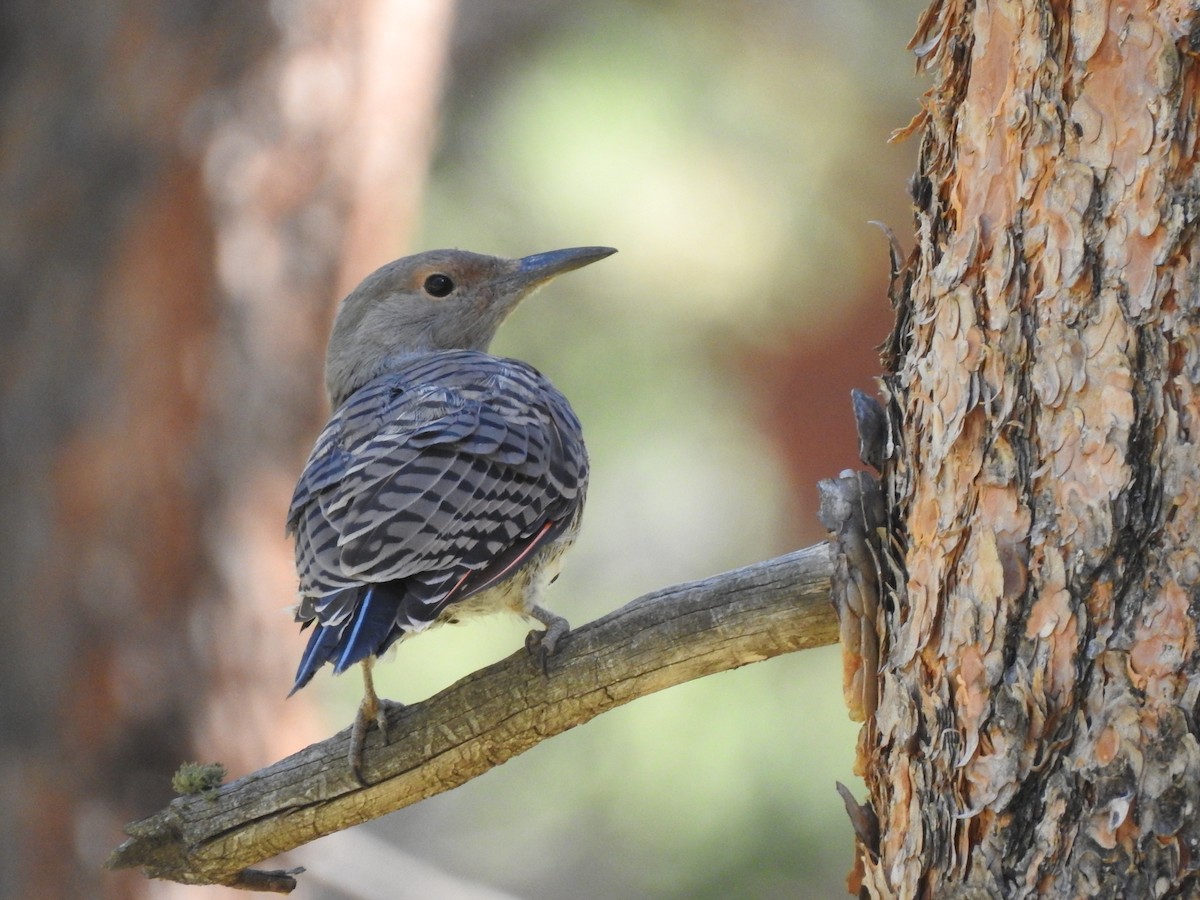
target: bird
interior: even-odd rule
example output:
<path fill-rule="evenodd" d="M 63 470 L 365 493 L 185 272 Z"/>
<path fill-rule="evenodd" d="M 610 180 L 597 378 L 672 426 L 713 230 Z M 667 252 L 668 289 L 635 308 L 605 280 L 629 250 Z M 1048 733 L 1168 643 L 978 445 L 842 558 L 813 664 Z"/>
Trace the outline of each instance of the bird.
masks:
<path fill-rule="evenodd" d="M 561 558 L 578 533 L 588 485 L 589 463 L 580 422 L 566 398 L 533 365 L 487 352 L 499 326 L 526 296 L 552 279 L 616 253 L 613 248 L 588 245 L 511 259 L 452 249 L 423 252 L 388 263 L 366 277 L 339 305 L 327 348 L 325 382 L 332 413 L 303 467 L 287 515 L 287 535 L 293 538 L 299 586 L 295 620 L 311 630 L 289 696 L 304 687 L 327 662 L 338 675 L 359 664 L 365 691 L 351 730 L 348 763 L 355 778 L 363 785 L 366 736 L 374 723 L 387 743 L 387 710 L 400 704 L 377 697 L 373 679 L 374 661 L 392 645 L 432 626 L 508 609 L 543 626 L 530 632 L 525 645 L 543 670 L 570 624 L 541 605 L 544 587 L 556 578 Z"/>

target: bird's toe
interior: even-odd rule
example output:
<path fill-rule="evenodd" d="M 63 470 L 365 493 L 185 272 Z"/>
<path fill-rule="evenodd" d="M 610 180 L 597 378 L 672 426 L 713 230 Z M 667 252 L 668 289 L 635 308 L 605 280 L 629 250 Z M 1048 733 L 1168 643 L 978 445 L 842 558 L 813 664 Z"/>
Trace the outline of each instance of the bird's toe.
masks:
<path fill-rule="evenodd" d="M 352 727 L 348 755 L 348 763 L 358 783 L 364 787 L 369 785 L 364 773 L 365 746 L 367 735 L 373 724 L 380 731 L 382 739 L 380 744 L 385 746 L 389 742 L 388 727 L 388 716 L 390 712 L 403 709 L 406 704 L 376 697 L 373 703 L 365 701 L 360 707 Z"/>
<path fill-rule="evenodd" d="M 527 652 L 531 655 L 544 674 L 548 674 L 548 659 L 555 654 L 560 640 L 569 631 L 569 626 L 566 620 L 560 617 L 556 617 L 544 630 L 537 629 L 530 631 L 526 638 L 525 644 Z"/>

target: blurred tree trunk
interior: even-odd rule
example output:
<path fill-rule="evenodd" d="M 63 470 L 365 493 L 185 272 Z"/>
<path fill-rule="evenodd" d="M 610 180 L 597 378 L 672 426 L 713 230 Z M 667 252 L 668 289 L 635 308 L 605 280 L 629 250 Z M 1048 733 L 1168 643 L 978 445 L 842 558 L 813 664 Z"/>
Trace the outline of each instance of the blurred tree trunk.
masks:
<path fill-rule="evenodd" d="M 0 228 L 0 265 L 5 287 L 0 306 L 0 572 L 5 620 L 0 650 L 0 897 L 135 897 L 172 888 L 99 869 L 126 822 L 165 803 L 171 774 L 184 759 L 220 760 L 238 774 L 323 736 L 307 698 L 283 702 L 301 643 L 285 611 L 295 592 L 282 523 L 292 482 L 322 418 L 321 367 L 327 324 L 339 291 L 372 266 L 402 253 L 423 178 L 451 7 L 446 3 L 312 0 L 283 4 L 215 4 L 193 0 L 73 3 L 55 1 L 0 6 Z"/>
<path fill-rule="evenodd" d="M 1200 244 L 1197 232 L 1197 10 L 1185 3 L 966 3 L 936 0 L 924 16 L 913 44 L 935 81 L 925 99 L 918 172 L 913 184 L 918 244 L 902 285 L 886 386 L 899 443 L 886 469 L 892 547 L 905 582 L 881 600 L 878 706 L 864 731 L 861 760 L 880 829 L 860 844 L 862 889 L 870 897 L 1193 897 L 1200 894 L 1200 747 L 1198 743 L 1200 572 Z"/>

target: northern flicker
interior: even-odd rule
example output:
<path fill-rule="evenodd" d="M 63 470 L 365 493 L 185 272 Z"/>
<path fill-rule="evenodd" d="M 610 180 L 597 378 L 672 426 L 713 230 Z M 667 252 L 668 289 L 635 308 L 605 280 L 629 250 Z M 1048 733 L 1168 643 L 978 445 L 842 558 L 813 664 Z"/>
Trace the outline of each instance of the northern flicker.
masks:
<path fill-rule="evenodd" d="M 569 624 L 541 606 L 541 590 L 556 576 L 559 560 L 577 534 L 587 488 L 588 460 L 580 425 L 566 398 L 533 366 L 486 352 L 499 326 L 524 297 L 556 276 L 610 256 L 612 248 L 582 246 L 511 260 L 455 250 L 432 251 L 394 261 L 371 274 L 341 302 L 328 347 L 325 382 L 334 413 L 315 445 L 297 485 L 287 518 L 301 586 L 296 620 L 313 629 L 291 691 L 300 690 L 327 661 L 338 674 L 359 662 L 365 691 L 352 732 L 349 762 L 360 782 L 366 733 L 374 721 L 386 737 L 386 704 L 376 696 L 372 678 L 373 661 L 396 641 L 436 624 L 507 609 L 542 623 L 525 641 L 543 665 Z"/>

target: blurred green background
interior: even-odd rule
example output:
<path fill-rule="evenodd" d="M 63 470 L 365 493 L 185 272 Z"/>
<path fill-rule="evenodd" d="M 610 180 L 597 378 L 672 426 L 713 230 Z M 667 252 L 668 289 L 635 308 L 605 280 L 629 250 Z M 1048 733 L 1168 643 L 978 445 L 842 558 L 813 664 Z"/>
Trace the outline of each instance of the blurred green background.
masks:
<path fill-rule="evenodd" d="M 460 4 L 438 144 L 416 247 L 454 246 L 514 256 L 576 244 L 610 244 L 619 255 L 561 280 L 526 302 L 501 332 L 494 351 L 533 361 L 570 397 L 586 428 L 594 466 L 585 527 L 549 600 L 574 623 L 588 621 L 648 590 L 756 561 L 817 540 L 814 481 L 857 463 L 849 427 L 848 386 L 871 387 L 871 350 L 887 334 L 886 241 L 867 221 L 882 218 L 903 234 L 914 143 L 887 146 L 887 135 L 914 115 L 921 86 L 905 48 L 921 4 L 910 2 L 491 2 Z M 523 897 L 792 898 L 844 897 L 853 837 L 834 782 L 863 789 L 851 772 L 856 732 L 841 703 L 839 650 L 827 648 L 769 661 L 642 699 L 542 745 L 480 779 L 368 826 L 407 851 L 446 870 Z M 520 645 L 526 625 L 498 619 L 423 635 L 377 669 L 381 692 L 401 700 L 421 698 Z M 808 353 L 825 360 L 829 341 L 858 344 L 857 352 L 782 384 L 759 371 L 765 358 L 794 373 Z M 357 679 L 323 680 L 334 724 L 346 722 L 360 695 Z M 797 429 L 814 435 L 821 457 L 796 462 L 788 436 Z"/>

